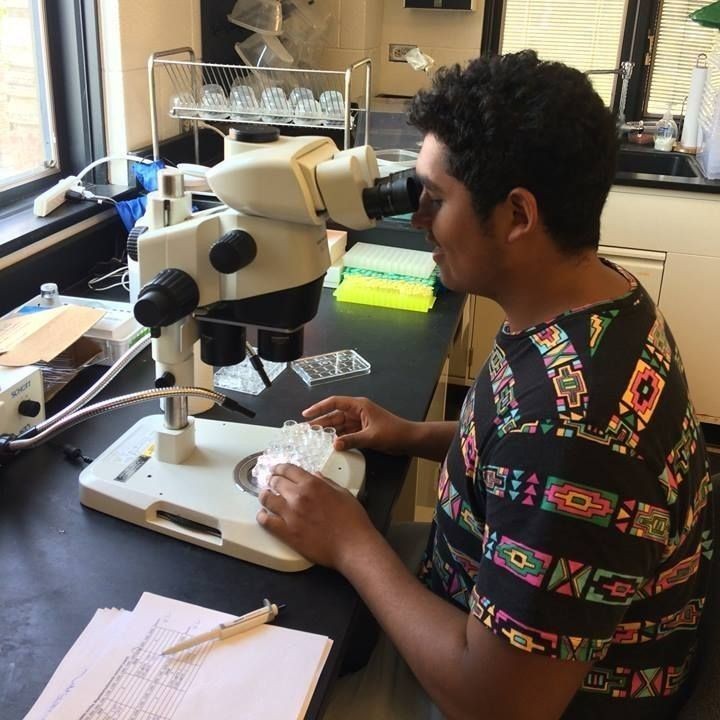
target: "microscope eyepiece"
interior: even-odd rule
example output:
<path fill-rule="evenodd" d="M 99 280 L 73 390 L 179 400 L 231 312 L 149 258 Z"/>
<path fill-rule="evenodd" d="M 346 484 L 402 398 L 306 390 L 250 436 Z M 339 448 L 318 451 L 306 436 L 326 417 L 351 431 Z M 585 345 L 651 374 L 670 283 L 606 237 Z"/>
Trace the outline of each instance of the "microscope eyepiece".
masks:
<path fill-rule="evenodd" d="M 369 218 L 375 219 L 412 212 L 417 210 L 422 187 L 421 183 L 415 174 L 414 170 L 407 170 L 376 180 L 375 185 L 371 188 L 364 189 L 362 195 L 364 209 Z"/>

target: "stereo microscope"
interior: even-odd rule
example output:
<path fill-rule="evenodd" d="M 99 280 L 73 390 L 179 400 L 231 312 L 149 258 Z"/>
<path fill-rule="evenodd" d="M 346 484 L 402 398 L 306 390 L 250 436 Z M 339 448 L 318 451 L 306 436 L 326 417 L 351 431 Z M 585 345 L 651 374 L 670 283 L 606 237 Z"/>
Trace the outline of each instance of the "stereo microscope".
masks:
<path fill-rule="evenodd" d="M 201 369 L 240 363 L 246 355 L 246 328 L 257 327 L 258 353 L 262 359 L 281 362 L 296 360 L 303 354 L 303 326 L 317 314 L 324 275 L 330 264 L 325 225 L 329 217 L 342 226 L 359 230 L 373 227 L 376 219 L 416 209 L 421 187 L 411 172 L 380 179 L 374 152 L 368 145 L 342 151 L 327 137 L 284 137 L 274 128 L 254 126 L 234 131 L 225 141 L 225 160 L 208 171 L 208 184 L 223 206 L 191 213 L 191 195 L 184 190 L 180 171 L 160 170 L 159 189 L 149 195 L 146 213 L 130 234 L 129 250 L 131 271 L 139 274 L 134 312 L 138 322 L 150 328 L 158 387 L 187 388 L 208 382 Z M 227 554 L 279 570 L 297 571 L 311 564 L 257 524 L 257 488 L 248 481 L 254 461 L 280 429 L 191 417 L 187 397 L 166 396 L 163 414 L 144 417 L 80 474 L 80 497 L 82 504 L 148 528 Z M 324 469 L 325 475 L 357 495 L 364 481 L 364 460 L 360 452 L 333 452 Z"/>

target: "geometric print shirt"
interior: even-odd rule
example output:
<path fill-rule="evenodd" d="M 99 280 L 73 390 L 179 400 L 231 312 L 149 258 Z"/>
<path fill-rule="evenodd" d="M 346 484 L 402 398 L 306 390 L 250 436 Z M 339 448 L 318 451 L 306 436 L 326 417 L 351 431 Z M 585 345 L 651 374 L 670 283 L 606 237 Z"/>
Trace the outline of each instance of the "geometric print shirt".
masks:
<path fill-rule="evenodd" d="M 670 330 L 646 292 L 632 276 L 614 265 L 629 281 L 632 289 L 620 298 L 570 311 L 551 321 L 514 335 L 502 327 L 487 361 L 465 399 L 456 434 L 441 470 L 436 513 L 420 577 L 432 590 L 471 614 L 487 629 L 520 650 L 567 661 L 580 660 L 594 664 L 562 718 L 673 718 L 683 697 L 683 686 L 692 666 L 698 626 L 708 590 L 710 559 L 713 553 L 711 484 L 703 439 L 689 397 L 681 360 Z"/>

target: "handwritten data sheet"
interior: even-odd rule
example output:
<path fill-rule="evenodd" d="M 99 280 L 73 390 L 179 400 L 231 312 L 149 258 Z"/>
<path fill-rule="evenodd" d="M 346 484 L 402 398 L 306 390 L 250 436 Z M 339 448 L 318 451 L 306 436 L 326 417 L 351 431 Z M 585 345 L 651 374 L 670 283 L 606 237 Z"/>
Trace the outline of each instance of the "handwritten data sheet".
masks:
<path fill-rule="evenodd" d="M 66 656 L 25 720 L 195 720 L 201 717 L 258 720 L 285 720 L 303 717 L 332 643 L 327 637 L 266 624 L 222 641 L 210 641 L 168 656 L 161 655 L 165 648 L 235 618 L 229 615 L 145 592 L 133 612 L 100 609 Z"/>

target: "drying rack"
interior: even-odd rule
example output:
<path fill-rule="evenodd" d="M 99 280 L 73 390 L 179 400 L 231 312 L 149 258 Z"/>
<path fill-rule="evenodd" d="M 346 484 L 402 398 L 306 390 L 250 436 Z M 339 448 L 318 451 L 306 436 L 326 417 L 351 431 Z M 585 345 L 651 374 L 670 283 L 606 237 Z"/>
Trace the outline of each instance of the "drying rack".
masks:
<path fill-rule="evenodd" d="M 192 121 L 195 144 L 195 160 L 199 163 L 199 121 L 209 122 L 267 124 L 308 128 L 336 128 L 344 131 L 344 149 L 351 147 L 351 132 L 356 126 L 359 112 L 365 112 L 364 133 L 365 145 L 368 141 L 372 72 L 372 59 L 365 58 L 340 71 L 335 71 L 289 68 L 272 68 L 197 62 L 194 50 L 188 46 L 153 53 L 148 60 L 148 74 L 153 152 L 154 160 L 159 159 L 157 75 L 164 73 L 169 81 L 171 99 L 168 111 L 172 117 Z M 261 99 L 279 92 L 276 88 L 281 88 L 287 96 L 296 88 L 308 89 L 315 100 L 320 101 L 325 93 L 328 101 L 322 110 L 302 105 L 298 111 L 288 112 L 286 106 L 264 105 Z M 364 77 L 364 106 L 352 107 L 353 89 L 359 80 L 359 75 Z M 258 102 L 257 107 L 248 106 L 242 99 L 244 93 L 251 93 Z M 170 59 L 186 54 L 190 60 Z"/>

